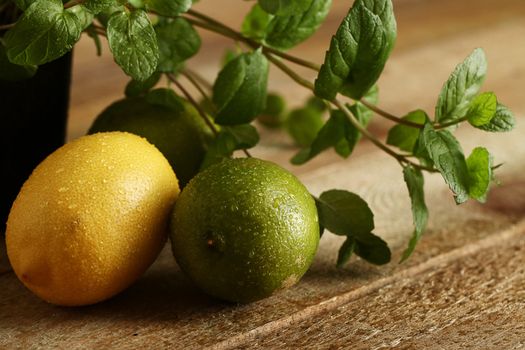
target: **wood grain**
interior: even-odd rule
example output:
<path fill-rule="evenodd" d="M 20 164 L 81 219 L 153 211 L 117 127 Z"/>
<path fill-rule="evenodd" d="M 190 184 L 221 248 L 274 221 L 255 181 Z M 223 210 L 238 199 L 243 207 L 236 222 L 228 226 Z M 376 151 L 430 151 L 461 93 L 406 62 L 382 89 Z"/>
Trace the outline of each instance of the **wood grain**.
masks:
<path fill-rule="evenodd" d="M 303 167 L 292 167 L 287 161 L 297 151 L 283 135 L 261 129 L 264 143 L 253 152 L 257 156 L 274 161 L 292 170 L 315 195 L 331 187 L 355 191 L 367 199 L 375 213 L 376 233 L 386 239 L 394 252 L 394 262 L 384 267 L 375 267 L 356 259 L 343 269 L 335 269 L 335 257 L 342 238 L 331 235 L 324 235 L 313 266 L 298 285 L 269 298 L 249 305 L 231 305 L 210 298 L 198 291 L 180 272 L 167 247 L 146 274 L 124 293 L 104 303 L 84 308 L 60 308 L 43 303 L 23 287 L 12 273 L 0 274 L 0 348 L 62 348 L 73 349 L 96 348 L 243 348 L 254 347 L 275 348 L 307 346 L 321 348 L 355 347 L 360 348 L 518 348 L 524 345 L 523 326 L 525 319 L 524 297 L 525 189 L 525 136 L 523 86 L 525 79 L 525 20 L 525 2 L 521 0 L 501 0 L 496 8 L 493 1 L 401 0 L 396 3 L 400 32 L 400 42 L 381 80 L 381 104 L 400 114 L 421 106 L 431 111 L 441 85 L 455 65 L 477 46 L 484 47 L 489 58 L 490 72 L 484 89 L 494 91 L 518 114 L 519 122 L 516 132 L 503 135 L 487 135 L 466 127 L 458 131 L 467 154 L 478 143 L 486 145 L 498 161 L 506 163 L 497 173 L 503 184 L 493 189 L 487 205 L 471 203 L 457 207 L 439 175 L 426 176 L 427 202 L 432 215 L 428 231 L 411 260 L 399 266 L 397 262 L 412 230 L 408 200 L 399 165 L 367 142 L 362 142 L 349 160 L 341 160 L 330 151 Z M 71 114 L 70 137 L 82 135 L 98 112 L 121 94 L 126 80 L 108 56 L 92 60 L 93 49 L 86 40 L 77 50 Z M 299 55 L 322 57 L 328 37 L 346 11 L 349 1 L 334 0 L 334 14 L 312 42 L 296 49 Z M 210 78 L 216 73 L 215 57 L 228 42 L 206 33 L 203 38 L 213 45 L 196 58 L 196 67 Z M 274 72 L 274 87 L 300 102 L 307 94 L 281 75 Z M 248 4 L 237 0 L 214 2 L 202 0 L 201 6 L 221 6 L 235 2 L 241 12 Z M 391 124 L 377 120 L 371 129 L 382 136 Z M 239 12 L 216 12 L 229 21 L 240 21 Z"/>

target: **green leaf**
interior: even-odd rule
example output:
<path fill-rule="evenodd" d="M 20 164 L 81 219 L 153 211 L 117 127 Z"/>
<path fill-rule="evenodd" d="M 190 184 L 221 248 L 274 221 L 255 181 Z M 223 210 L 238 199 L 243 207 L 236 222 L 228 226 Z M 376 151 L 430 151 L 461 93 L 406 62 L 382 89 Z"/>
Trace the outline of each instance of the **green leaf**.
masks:
<path fill-rule="evenodd" d="M 235 146 L 234 150 L 244 149 L 248 149 L 254 147 L 258 143 L 260 138 L 256 128 L 249 124 L 242 124 L 239 125 L 223 127 L 221 131 L 225 133 L 231 134 L 235 140 Z"/>
<path fill-rule="evenodd" d="M 147 79 L 143 81 L 132 80 L 126 85 L 125 92 L 126 97 L 135 97 L 144 94 L 154 87 L 158 82 L 160 80 L 161 74 L 160 72 L 156 72 Z"/>
<path fill-rule="evenodd" d="M 311 144 L 311 146 L 300 151 L 291 160 L 292 164 L 298 165 L 303 164 L 310 160 L 328 148 L 333 147 L 341 157 L 346 158 L 350 156 L 361 137 L 361 133 L 357 129 L 348 119 L 342 111 L 334 110 L 331 114 L 330 118 L 321 129 Z M 354 115 L 357 120 L 366 128 L 372 116 L 369 110 L 362 104 L 358 102 L 348 108 Z M 368 95 L 371 101 L 377 102 L 377 89 L 371 89 Z"/>
<path fill-rule="evenodd" d="M 470 124 L 474 126 L 479 126 L 484 125 L 489 123 L 496 113 L 497 107 L 497 98 L 495 94 L 491 92 L 487 92 L 477 96 L 471 103 L 466 115 Z"/>
<path fill-rule="evenodd" d="M 354 251 L 356 255 L 369 262 L 378 265 L 383 265 L 391 261 L 391 252 L 387 244 L 384 240 L 377 236 L 372 233 L 368 233 L 356 237 L 356 243 Z"/>
<path fill-rule="evenodd" d="M 465 158 L 463 152 L 459 143 L 453 135 L 449 131 L 445 130 L 438 131 L 434 130 L 431 124 L 427 122 L 421 135 L 423 144 L 430 158 L 445 180 L 454 194 L 456 203 L 459 204 L 468 200 L 469 196 L 469 175 Z"/>
<path fill-rule="evenodd" d="M 107 33 L 109 45 L 116 62 L 124 71 L 128 75 L 136 80 L 143 81 L 151 76 L 155 72 L 159 58 L 159 50 L 154 29 L 145 11 L 141 10 L 136 10 L 129 12 L 117 12 L 112 15 L 108 22 Z"/>
<path fill-rule="evenodd" d="M 170 17 L 177 16 L 189 10 L 192 4 L 192 0 L 143 0 L 147 10 L 152 10 L 161 15 Z"/>
<path fill-rule="evenodd" d="M 348 262 L 352 255 L 354 251 L 356 246 L 356 242 L 354 238 L 352 237 L 347 237 L 343 244 L 341 246 L 339 250 L 338 255 L 336 266 L 338 268 L 340 268 Z"/>
<path fill-rule="evenodd" d="M 114 0 L 88 0 L 82 3 L 82 5 L 93 14 L 96 15 L 102 12 L 103 11 L 107 10 L 119 5 L 118 1 Z"/>
<path fill-rule="evenodd" d="M 357 0 L 340 26 L 336 34 L 332 38 L 329 50 L 326 54 L 324 63 L 315 82 L 315 95 L 331 101 L 338 92 L 357 100 L 364 96 L 378 79 L 390 54 L 396 38 L 396 25 L 391 0 Z"/>
<path fill-rule="evenodd" d="M 495 115 L 493 117 L 488 124 L 480 125 L 475 127 L 482 130 L 490 132 L 507 132 L 513 130 L 515 126 L 515 119 L 512 111 L 502 104 L 498 103 Z"/>
<path fill-rule="evenodd" d="M 300 165 L 305 163 L 325 150 L 335 146 L 344 139 L 346 134 L 345 132 L 347 121 L 346 117 L 341 111 L 333 111 L 329 119 L 322 128 L 321 128 L 311 146 L 302 150 L 291 159 L 292 164 Z"/>
<path fill-rule="evenodd" d="M 291 15 L 295 13 L 301 13 L 306 11 L 310 6 L 313 0 L 258 0 L 259 5 L 268 13 L 277 15 L 282 16 Z"/>
<path fill-rule="evenodd" d="M 485 78 L 487 67 L 486 57 L 483 50 L 479 48 L 471 53 L 464 61 L 457 66 L 442 88 L 437 103 L 435 111 L 435 118 L 437 122 L 441 123 L 461 118 L 467 113 L 470 104 L 472 100 L 477 94 Z"/>
<path fill-rule="evenodd" d="M 311 108 L 313 108 L 318 110 L 321 112 L 327 111 L 328 107 L 324 100 L 321 99 L 316 96 L 311 96 L 307 101 L 306 105 Z"/>
<path fill-rule="evenodd" d="M 419 129 L 413 127 L 407 126 L 401 124 L 397 124 L 389 130 L 387 140 L 387 144 L 395 146 L 404 151 L 413 152 L 415 146 L 419 137 L 420 131 Z M 428 118 L 427 114 L 422 110 L 417 110 L 411 112 L 402 118 L 404 120 L 424 125 Z"/>
<path fill-rule="evenodd" d="M 73 14 L 77 17 L 80 24 L 82 30 L 86 29 L 88 27 L 92 24 L 94 17 L 93 13 L 86 8 L 85 6 L 81 5 L 76 5 L 66 10 L 66 12 L 72 13 Z"/>
<path fill-rule="evenodd" d="M 254 146 L 258 143 L 259 139 L 258 133 L 254 127 L 248 124 L 244 125 L 238 125 L 231 127 L 226 127 L 222 128 L 218 135 L 210 144 L 204 160 L 201 166 L 201 170 L 202 170 L 225 159 L 230 158 L 235 150 L 246 148 L 250 148 Z"/>
<path fill-rule="evenodd" d="M 36 0 L 13 0 L 17 7 L 23 11 L 26 11 L 29 6 L 33 4 Z"/>
<path fill-rule="evenodd" d="M 309 38 L 319 27 L 325 19 L 330 9 L 332 0 L 313 0 L 307 10 L 303 12 L 295 12 L 285 16 L 280 15 L 273 17 L 267 26 L 265 41 L 268 45 L 281 49 L 289 49 Z"/>
<path fill-rule="evenodd" d="M 280 127 L 285 121 L 287 116 L 286 109 L 286 102 L 283 97 L 275 93 L 267 93 L 266 107 L 262 113 L 256 119 L 262 124 L 268 127 L 273 128 Z"/>
<path fill-rule="evenodd" d="M 217 123 L 223 125 L 229 125 L 249 123 L 264 110 L 266 101 L 268 73 L 268 62 L 260 49 L 250 53 L 245 53 L 240 55 L 231 61 L 221 70 L 213 87 L 213 101 L 218 108 L 218 113 L 216 119 Z"/>
<path fill-rule="evenodd" d="M 405 261 L 412 253 L 425 230 L 428 220 L 428 210 L 425 202 L 424 193 L 424 179 L 423 175 L 419 169 L 416 169 L 411 166 L 407 166 L 403 168 L 404 181 L 406 182 L 411 202 L 412 213 L 414 226 L 414 231 L 407 248 L 404 251 L 400 262 Z"/>
<path fill-rule="evenodd" d="M 303 107 L 291 111 L 286 119 L 285 126 L 288 133 L 297 145 L 302 146 L 307 146 L 312 143 L 323 126 L 322 112 L 317 109 L 307 107 Z"/>
<path fill-rule="evenodd" d="M 330 190 L 321 194 L 317 201 L 318 212 L 320 221 L 323 227 L 335 234 L 340 235 L 350 235 L 355 237 L 359 237 L 363 235 L 368 235 L 374 228 L 373 214 L 368 205 L 362 198 L 355 194 L 344 190 Z"/>
<path fill-rule="evenodd" d="M 232 48 L 227 48 L 224 52 L 222 57 L 221 60 L 221 67 L 225 67 L 229 62 L 233 60 L 238 56 L 238 52 L 231 49 Z"/>
<path fill-rule="evenodd" d="M 81 23 L 76 15 L 70 12 L 64 10 L 61 0 L 37 0 L 30 5 L 16 24 L 5 36 L 5 42 L 7 49 L 7 56 L 12 63 L 23 65 L 38 65 L 55 60 L 71 50 L 74 44 L 79 40 L 82 29 Z"/>
<path fill-rule="evenodd" d="M 201 44 L 201 40 L 197 32 L 189 22 L 183 18 L 177 18 L 172 21 L 163 23 L 155 27 L 160 55 L 157 69 L 162 72 L 166 72 L 171 73 L 176 72 L 181 63 L 193 56 L 199 51 Z"/>
<path fill-rule="evenodd" d="M 98 12 L 96 16 L 97 20 L 101 23 L 102 26 L 107 28 L 109 20 L 114 13 L 126 11 L 126 7 L 117 3 L 107 8 L 103 7 L 101 11 L 99 12 L 98 13 L 99 8 L 98 10 L 93 12 Z"/>
<path fill-rule="evenodd" d="M 8 59 L 6 49 L 4 45 L 0 39 L 0 80 L 9 81 L 17 81 L 26 79 L 30 78 L 36 74 L 38 67 L 33 65 L 19 65 L 11 63 Z"/>
<path fill-rule="evenodd" d="M 367 107 L 363 104 L 357 100 L 350 108 L 353 114 L 359 116 L 362 123 L 366 126 L 372 117 L 374 112 Z M 379 90 L 377 85 L 373 85 L 366 93 L 363 97 L 363 99 L 372 104 L 375 105 L 379 102 Z"/>
<path fill-rule="evenodd" d="M 175 112 L 181 112 L 185 110 L 185 107 L 180 97 L 176 95 L 172 89 L 164 88 L 158 88 L 148 92 L 145 97 L 147 102 L 152 105 L 156 105 L 165 107 Z"/>
<path fill-rule="evenodd" d="M 467 164 L 469 175 L 469 193 L 470 197 L 482 203 L 485 203 L 493 175 L 493 159 L 488 150 L 482 147 L 478 147 L 473 150 L 471 154 L 467 159 Z"/>
<path fill-rule="evenodd" d="M 244 19 L 242 24 L 241 29 L 242 34 L 250 38 L 257 40 L 262 40 L 266 35 L 266 31 L 269 23 L 272 18 L 272 16 L 261 8 L 259 4 L 255 4 L 247 15 Z"/>

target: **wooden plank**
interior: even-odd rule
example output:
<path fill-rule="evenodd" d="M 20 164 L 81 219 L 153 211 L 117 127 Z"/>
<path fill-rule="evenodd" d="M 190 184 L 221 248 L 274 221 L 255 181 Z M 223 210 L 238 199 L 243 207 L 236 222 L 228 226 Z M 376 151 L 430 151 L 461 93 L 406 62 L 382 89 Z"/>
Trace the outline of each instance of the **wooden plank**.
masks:
<path fill-rule="evenodd" d="M 253 348 L 305 348 L 315 344 L 316 348 L 346 348 L 351 344 L 352 349 L 398 348 L 403 349 L 439 349 L 462 348 L 491 349 L 513 349 L 525 346 L 525 220 L 505 232 L 500 232 L 470 245 L 439 256 L 404 272 L 362 287 L 291 315 L 216 345 L 214 349 Z"/>
<path fill-rule="evenodd" d="M 488 277 L 471 267 L 486 255 L 508 254 L 507 259 L 488 259 L 490 271 L 507 272 L 505 261 L 519 258 L 523 251 L 511 244 L 512 237 L 523 244 L 520 234 L 525 213 L 525 179 L 523 173 L 525 158 L 525 126 L 520 123 L 516 132 L 506 135 L 483 136 L 482 144 L 487 144 L 498 160 L 506 163 L 499 173 L 504 185 L 493 190 L 487 206 L 474 203 L 459 207 L 454 205 L 449 192 L 439 175 L 427 177 L 428 202 L 432 215 L 429 230 L 413 258 L 403 266 L 395 263 L 378 269 L 355 259 L 346 269 L 338 270 L 334 267 L 335 255 L 342 239 L 331 235 L 324 236 L 315 263 L 299 285 L 270 298 L 248 305 L 231 305 L 212 300 L 195 289 L 180 272 L 167 248 L 144 277 L 128 290 L 110 301 L 86 308 L 70 309 L 47 305 L 25 290 L 11 273 L 0 276 L 0 348 L 61 347 L 66 348 L 133 348 L 142 346 L 191 348 L 216 345 L 220 342 L 228 346 L 248 344 L 258 334 L 260 341 L 277 346 L 278 335 L 264 331 L 268 325 L 276 324 L 313 308 L 323 310 L 319 315 L 326 320 L 324 334 L 328 337 L 337 337 L 337 327 L 328 318 L 354 303 L 364 308 L 369 300 L 375 300 L 391 290 L 390 301 L 411 286 L 428 294 L 441 292 L 440 283 L 434 288 L 420 281 L 431 281 L 431 273 L 444 274 L 440 280 L 461 283 L 448 273 L 442 262 L 453 270 L 464 261 L 471 261 L 468 271 L 476 276 L 460 286 L 467 288 L 479 287 Z M 489 54 L 491 69 L 487 89 L 494 89 L 522 117 L 525 113 L 521 87 L 525 74 L 523 45 L 508 45 L 520 41 L 525 35 L 524 21 L 491 24 L 468 33 L 466 29 L 459 36 L 449 40 L 437 40 L 430 45 L 410 47 L 395 55 L 381 82 L 383 94 L 381 103 L 401 113 L 416 106 L 431 109 L 441 83 L 456 64 L 476 45 L 484 46 Z M 370 202 L 376 215 L 377 233 L 383 236 L 394 249 L 396 262 L 411 232 L 409 204 L 398 166 L 387 156 L 375 150 L 368 143 L 363 143 L 349 161 L 341 161 L 329 152 L 308 166 L 293 169 L 314 194 L 336 186 L 358 192 Z M 115 81 L 104 80 L 102 71 L 95 74 L 103 80 L 92 83 L 87 75 L 83 77 L 85 101 L 72 106 L 81 120 L 73 119 L 73 128 L 84 127 L 92 112 L 104 101 L 113 99 L 117 93 Z M 295 151 L 280 135 L 269 134 L 265 142 L 255 153 L 291 168 L 287 161 Z M 466 150 L 471 150 L 480 134 L 467 128 L 461 134 L 466 143 Z M 277 84 L 292 95 L 305 96 L 283 78 Z M 303 324 L 304 319 L 292 319 L 286 326 L 289 335 L 297 331 L 295 323 Z M 419 310 L 431 310 L 431 306 L 411 298 L 411 304 Z M 379 320 L 385 315 L 378 309 L 369 309 L 370 318 Z M 497 328 L 509 338 L 515 323 Z M 513 291 L 502 287 L 509 299 L 518 296 L 519 288 Z M 383 134 L 386 125 L 379 123 L 373 129 Z M 312 335 L 310 346 L 323 340 Z M 402 328 L 404 320 L 398 319 L 394 326 Z M 409 320 L 417 325 L 418 312 Z M 519 276 L 514 279 L 519 287 L 523 279 Z M 362 289 L 370 285 L 377 285 L 376 289 Z M 351 313 L 337 317 L 351 319 Z M 399 83 L 403 84 L 403 94 L 399 93 Z M 386 330 L 381 336 L 390 341 Z M 324 309 L 321 305 L 338 305 Z M 407 332 L 415 342 L 420 340 Z M 497 286 L 501 287 L 503 282 L 497 279 Z M 343 297 L 356 294 L 359 298 Z M 424 344 L 412 343 L 417 348 Z M 458 290 L 458 299 L 464 290 Z M 345 302 L 333 304 L 338 299 Z M 486 247 L 494 242 L 494 248 Z M 466 322 L 463 329 L 469 330 Z"/>
<path fill-rule="evenodd" d="M 504 199 L 505 209 L 493 199 L 487 207 L 473 203 L 456 208 L 438 176 L 428 178 L 429 205 L 433 214 L 430 228 L 416 254 L 407 264 L 399 265 L 394 263 L 380 269 L 358 261 L 339 271 L 334 266 L 335 254 L 341 241 L 338 237 L 330 235 L 324 237 L 314 264 L 299 285 L 268 299 L 248 305 L 234 306 L 213 300 L 202 294 L 191 285 L 178 270 L 168 249 L 142 279 L 128 290 L 112 300 L 95 306 L 78 309 L 59 308 L 45 304 L 25 290 L 12 274 L 0 276 L 0 285 L 4 286 L 0 294 L 0 348 L 18 344 L 23 347 L 34 345 L 75 348 L 88 347 L 131 347 L 143 344 L 176 345 L 182 347 L 207 346 L 236 337 L 310 307 L 314 307 L 373 283 L 383 284 L 385 278 L 392 283 L 403 278 L 411 268 L 418 270 L 427 264 L 429 270 L 447 254 L 471 246 L 484 239 L 492 240 L 513 227 L 522 228 L 524 223 L 515 224 L 524 214 L 523 199 L 510 200 L 501 192 L 524 193 L 525 182 L 518 184 L 512 181 L 520 179 L 515 170 L 508 167 L 502 178 L 504 185 L 493 192 L 494 198 Z M 387 208 L 386 212 L 376 211 L 378 231 L 395 250 L 394 262 L 398 259 L 410 231 L 406 194 L 400 178 L 379 186 L 382 176 L 369 174 L 395 174 L 396 165 L 387 161 L 382 154 L 371 153 L 356 160 L 358 167 L 344 170 L 345 177 L 341 176 L 335 165 L 323 172 L 315 172 L 303 177 L 309 188 L 325 188 L 327 181 L 338 182 L 333 185 L 360 191 L 375 208 Z M 522 127 L 513 137 L 508 137 L 509 144 L 521 140 L 525 133 Z M 525 150 L 516 148 L 515 156 L 518 162 L 525 162 Z M 366 161 L 369 172 L 365 174 L 358 165 Z M 519 254 L 519 251 L 505 250 L 510 255 Z M 397 220 L 391 219 L 399 215 Z"/>

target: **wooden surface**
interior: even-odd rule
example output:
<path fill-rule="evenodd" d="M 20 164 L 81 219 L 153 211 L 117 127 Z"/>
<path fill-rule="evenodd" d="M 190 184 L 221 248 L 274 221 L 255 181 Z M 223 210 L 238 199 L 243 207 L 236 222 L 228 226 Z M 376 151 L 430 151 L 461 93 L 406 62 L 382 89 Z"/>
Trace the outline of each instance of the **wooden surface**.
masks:
<path fill-rule="evenodd" d="M 429 228 L 414 255 L 406 264 L 396 264 L 411 232 L 409 204 L 399 165 L 365 141 L 349 160 L 341 160 L 329 152 L 303 167 L 292 167 L 287 161 L 296 150 L 278 133 L 263 133 L 263 144 L 254 151 L 257 156 L 273 160 L 294 171 L 315 195 L 328 188 L 342 188 L 357 192 L 369 201 L 375 214 L 377 233 L 387 240 L 394 252 L 393 263 L 378 269 L 355 258 L 347 267 L 337 270 L 334 265 L 340 237 L 324 235 L 313 266 L 298 285 L 265 300 L 247 305 L 232 305 L 216 301 L 197 291 L 178 269 L 168 249 L 137 283 L 117 297 L 95 306 L 70 309 L 47 305 L 28 292 L 5 267 L 5 254 L 0 254 L 0 348 L 201 348 L 296 348 L 301 347 L 375 349 L 393 348 L 412 349 L 519 349 L 525 347 L 525 167 L 525 102 L 523 86 L 525 82 L 525 0 L 401 0 L 395 2 L 399 26 L 398 44 L 381 80 L 381 106 L 400 114 L 418 107 L 431 111 L 441 85 L 455 65 L 477 46 L 485 48 L 489 61 L 489 76 L 483 89 L 496 91 L 502 102 L 510 106 L 518 117 L 518 127 L 512 134 L 488 135 L 464 126 L 459 132 L 466 152 L 482 142 L 504 166 L 497 171 L 502 185 L 494 188 L 486 205 L 471 203 L 457 207 L 439 175 L 426 176 L 427 201 L 431 214 Z M 107 56 L 97 59 L 91 43 L 84 40 L 76 52 L 70 130 L 71 139 L 83 134 L 97 113 L 113 100 L 121 96 L 126 79 Z M 302 45 L 294 52 L 321 61 L 329 37 L 349 6 L 349 1 L 335 0 L 331 18 L 309 44 Z M 202 33 L 206 47 L 191 65 L 212 79 L 217 70 L 215 60 L 228 42 L 214 35 Z M 202 0 L 200 6 L 217 7 L 208 11 L 236 24 L 248 4 L 237 0 Z M 278 72 L 274 72 L 272 85 L 300 103 L 306 94 Z M 377 120 L 371 129 L 382 135 L 390 124 Z M 228 6 L 236 11 L 217 11 Z"/>

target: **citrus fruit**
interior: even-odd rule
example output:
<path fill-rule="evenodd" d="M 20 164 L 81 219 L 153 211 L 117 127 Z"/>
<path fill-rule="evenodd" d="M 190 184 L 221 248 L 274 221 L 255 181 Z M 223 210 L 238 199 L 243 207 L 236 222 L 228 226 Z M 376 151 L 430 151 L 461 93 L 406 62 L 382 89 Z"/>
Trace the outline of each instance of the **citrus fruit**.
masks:
<path fill-rule="evenodd" d="M 23 284 L 41 298 L 51 303 L 68 306 L 92 304 L 113 296 L 132 284 L 152 263 L 165 243 L 167 236 L 167 225 L 173 204 L 179 192 L 177 180 L 168 162 L 158 150 L 141 137 L 129 133 L 113 132 L 82 137 L 61 147 L 39 164 L 25 183 L 13 204 L 7 221 L 6 240 L 8 257 L 16 274 Z"/>
<path fill-rule="evenodd" d="M 168 160 L 176 173 L 182 187 L 198 172 L 206 151 L 206 142 L 212 136 L 196 110 L 187 102 L 179 99 L 182 103 L 178 102 L 179 106 L 170 107 L 156 103 L 150 103 L 146 97 L 134 97 L 124 99 L 116 102 L 103 111 L 95 120 L 89 131 L 90 134 L 107 131 L 125 131 L 144 137 L 161 151 Z"/>
<path fill-rule="evenodd" d="M 172 214 L 170 228 L 173 253 L 181 269 L 202 289 L 210 295 L 233 302 L 249 302 L 269 296 L 275 291 L 295 284 L 309 268 L 315 254 L 319 240 L 319 226 L 315 203 L 308 191 L 295 176 L 273 163 L 253 158 L 243 158 L 223 161 L 206 169 L 193 178 L 180 195 Z"/>

